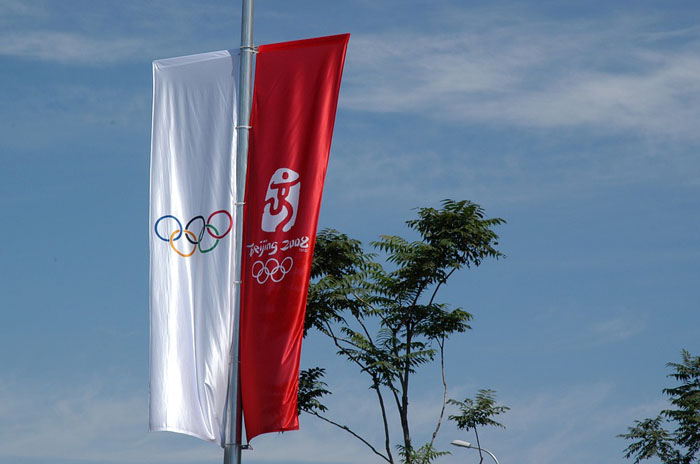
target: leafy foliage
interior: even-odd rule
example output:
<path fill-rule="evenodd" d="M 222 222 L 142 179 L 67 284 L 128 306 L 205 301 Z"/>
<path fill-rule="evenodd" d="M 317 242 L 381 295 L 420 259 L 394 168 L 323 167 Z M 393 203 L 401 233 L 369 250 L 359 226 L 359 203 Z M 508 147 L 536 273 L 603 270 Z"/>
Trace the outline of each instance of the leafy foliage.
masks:
<path fill-rule="evenodd" d="M 308 370 L 303 370 L 300 372 L 298 388 L 297 415 L 303 410 L 314 410 L 322 412 L 327 411 L 327 407 L 320 402 L 320 397 L 332 393 L 324 388 L 327 386 L 321 379 L 326 371 L 322 368 L 313 368 Z"/>
<path fill-rule="evenodd" d="M 663 393 L 669 396 L 669 400 L 673 408 L 662 410 L 656 418 L 636 421 L 634 426 L 628 428 L 628 433 L 618 436 L 633 441 L 625 450 L 625 457 L 634 459 L 634 463 L 637 464 L 643 460 L 657 457 L 665 464 L 688 464 L 700 462 L 700 357 L 691 355 L 684 349 L 681 353 L 681 363 L 667 363 L 675 371 L 668 375 L 680 384 L 676 387 L 663 389 Z M 671 433 L 664 427 L 675 425 L 675 429 Z"/>
<path fill-rule="evenodd" d="M 620 437 L 631 440 L 637 440 L 627 447 L 625 454 L 625 458 L 635 457 L 635 463 L 658 456 L 665 463 L 681 463 L 681 456 L 679 451 L 673 447 L 673 437 L 661 424 L 663 419 L 660 415 L 654 419 L 647 419 L 640 421 L 637 420 L 634 427 L 629 427 L 629 433 L 620 435 Z"/>
<path fill-rule="evenodd" d="M 418 448 L 413 448 L 408 417 L 410 379 L 421 367 L 439 358 L 443 371 L 443 384 L 446 392 L 444 369 L 444 345 L 447 337 L 470 329 L 471 313 L 436 301 L 438 291 L 457 270 L 479 266 L 486 258 L 500 258 L 504 256 L 496 249 L 498 237 L 492 228 L 506 222 L 499 218 L 487 219 L 481 206 L 467 201 L 444 200 L 440 209 L 420 208 L 416 219 L 407 221 L 408 227 L 419 233 L 420 239 L 412 242 L 398 236 L 382 236 L 370 245 L 385 259 L 386 268 L 377 259 L 378 254 L 365 252 L 360 242 L 332 229 L 322 230 L 317 237 L 307 303 L 305 335 L 313 329 L 331 340 L 340 356 L 356 366 L 369 379 L 369 388 L 376 394 L 384 429 L 384 451 L 380 452 L 357 434 L 351 432 L 387 462 L 394 463 L 389 433 L 389 416 L 385 400 L 394 402 L 398 412 L 403 440 L 398 452 L 406 463 L 427 463 L 442 455 L 433 446 L 445 406 L 444 400 L 436 429 L 430 442 Z M 320 415 L 326 410 L 319 399 L 328 392 L 321 380 L 324 370 L 318 368 L 301 372 L 299 410 L 319 417 L 349 432 L 348 427 L 333 422 Z"/>
<path fill-rule="evenodd" d="M 669 375 L 681 384 L 677 387 L 664 389 L 663 392 L 670 397 L 670 402 L 675 408 L 662 411 L 662 413 L 668 420 L 676 423 L 677 427 L 674 433 L 674 441 L 680 446 L 685 448 L 684 462 L 698 461 L 700 448 L 700 356 L 691 356 L 689 352 L 683 350 L 681 354 L 682 360 L 681 364 L 673 363 L 667 365 L 676 371 Z"/>
<path fill-rule="evenodd" d="M 437 451 L 429 442 L 416 450 L 414 449 L 408 450 L 402 445 L 397 446 L 400 455 L 404 462 L 417 462 L 415 463 L 431 462 L 436 459 L 443 456 L 450 455 L 451 453 L 447 451 Z"/>
<path fill-rule="evenodd" d="M 455 421 L 459 429 L 466 430 L 475 429 L 479 426 L 493 426 L 505 428 L 504 425 L 491 418 L 509 411 L 510 407 L 496 405 L 495 395 L 495 391 L 488 389 L 482 389 L 478 391 L 475 400 L 467 398 L 462 402 L 452 399 L 448 400 L 448 404 L 455 405 L 459 407 L 461 414 L 457 415 L 450 415 L 449 419 Z"/>
<path fill-rule="evenodd" d="M 448 400 L 448 404 L 458 406 L 460 413 L 459 415 L 450 415 L 448 418 L 456 423 L 458 428 L 466 431 L 473 430 L 475 434 L 477 443 L 477 447 L 480 457 L 480 464 L 484 460 L 478 431 L 478 427 L 493 426 L 505 429 L 505 426 L 492 418 L 504 413 L 511 409 L 509 407 L 496 404 L 495 395 L 495 391 L 488 389 L 480 389 L 477 393 L 475 399 L 467 398 L 462 402 L 452 399 Z"/>

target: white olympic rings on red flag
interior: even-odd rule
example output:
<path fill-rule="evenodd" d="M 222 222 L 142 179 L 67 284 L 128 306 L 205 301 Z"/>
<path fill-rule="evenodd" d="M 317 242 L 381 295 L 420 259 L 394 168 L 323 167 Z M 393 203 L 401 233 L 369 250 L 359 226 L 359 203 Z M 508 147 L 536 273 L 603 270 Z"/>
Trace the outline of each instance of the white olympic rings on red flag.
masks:
<path fill-rule="evenodd" d="M 275 258 L 271 258 L 264 262 L 259 260 L 254 262 L 252 266 L 252 277 L 260 284 L 264 284 L 268 279 L 276 283 L 281 281 L 292 268 L 293 264 L 293 259 L 289 256 L 284 258 L 281 262 Z"/>

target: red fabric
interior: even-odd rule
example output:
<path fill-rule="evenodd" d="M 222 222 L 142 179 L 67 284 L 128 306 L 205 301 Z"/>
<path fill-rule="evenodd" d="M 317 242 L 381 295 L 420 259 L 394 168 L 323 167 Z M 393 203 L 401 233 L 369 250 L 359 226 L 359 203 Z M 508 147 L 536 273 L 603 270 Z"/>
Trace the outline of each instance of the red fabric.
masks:
<path fill-rule="evenodd" d="M 244 221 L 243 274 L 240 347 L 242 404 L 248 441 L 262 433 L 298 430 L 297 403 L 298 371 L 308 286 L 323 186 L 331 143 L 339 89 L 349 34 L 260 46 L 256 63 Z"/>

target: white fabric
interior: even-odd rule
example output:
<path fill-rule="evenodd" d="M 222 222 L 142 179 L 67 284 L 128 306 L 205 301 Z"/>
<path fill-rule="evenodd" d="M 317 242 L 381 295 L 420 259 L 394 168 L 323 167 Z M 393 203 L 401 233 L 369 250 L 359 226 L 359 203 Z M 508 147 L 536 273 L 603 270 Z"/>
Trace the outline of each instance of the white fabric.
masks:
<path fill-rule="evenodd" d="M 150 198 L 150 364 L 149 427 L 151 431 L 170 431 L 188 434 L 209 441 L 223 443 L 225 412 L 233 322 L 233 273 L 235 225 L 232 219 L 229 232 L 217 241 L 214 236 L 222 236 L 229 225 L 228 214 L 234 215 L 236 132 L 236 77 L 238 73 L 238 56 L 225 51 L 153 61 L 154 82 Z"/>

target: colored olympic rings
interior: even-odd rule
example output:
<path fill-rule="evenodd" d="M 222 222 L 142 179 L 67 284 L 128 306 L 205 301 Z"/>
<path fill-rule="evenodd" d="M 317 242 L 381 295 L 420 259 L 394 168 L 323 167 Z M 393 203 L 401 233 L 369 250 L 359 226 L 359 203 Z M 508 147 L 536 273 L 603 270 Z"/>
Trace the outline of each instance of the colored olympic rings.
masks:
<path fill-rule="evenodd" d="M 179 255 L 185 257 L 189 257 L 193 255 L 196 250 L 197 246 L 195 245 L 190 253 L 186 254 L 183 253 L 178 250 L 177 249 L 174 245 L 174 241 L 173 237 L 177 234 L 181 235 L 182 231 L 180 230 L 176 230 L 171 234 L 169 242 L 174 251 L 179 254 Z M 186 236 L 191 236 L 196 238 L 194 234 L 190 231 L 185 229 L 184 233 L 185 231 Z"/>
<path fill-rule="evenodd" d="M 289 256 L 284 258 L 280 263 L 276 258 L 271 258 L 266 261 L 267 262 L 259 261 L 254 262 L 252 266 L 252 277 L 260 284 L 264 284 L 269 279 L 275 282 L 280 282 L 292 268 L 293 264 L 293 259 Z"/>
<path fill-rule="evenodd" d="M 199 249 L 200 253 L 208 253 L 215 249 L 219 243 L 220 239 L 224 238 L 232 230 L 233 220 L 231 214 L 225 210 L 219 210 L 211 214 L 206 221 L 203 216 L 199 215 L 194 217 L 188 221 L 184 229 L 179 219 L 172 215 L 164 215 L 157 220 L 154 227 L 155 234 L 159 239 L 170 243 L 171 248 L 179 255 L 185 257 L 190 257 Z M 225 215 L 228 220 L 228 224 L 221 234 L 217 227 L 211 223 L 214 218 L 221 214 Z M 161 226 L 161 222 L 165 220 L 174 220 L 177 226 L 168 236 L 161 235 L 160 231 L 165 226 Z M 183 232 L 187 241 L 193 246 L 191 251 L 185 252 L 178 250 L 175 244 L 182 236 Z M 202 243 L 205 238 L 205 230 L 212 239 L 214 239 L 214 244 L 207 248 L 202 248 Z M 196 221 L 200 221 L 201 225 L 197 224 L 199 233 L 195 234 L 192 230 L 192 226 Z"/>
<path fill-rule="evenodd" d="M 191 240 L 187 234 L 186 236 L 187 240 L 192 244 L 195 245 L 197 244 L 199 240 L 201 240 L 206 224 L 204 217 L 200 215 L 193 218 L 189 221 L 185 227 L 185 230 L 191 230 L 190 227 L 192 223 L 193 222 L 198 219 L 201 220 L 202 224 L 202 228 L 199 237 L 195 239 L 195 241 Z"/>

